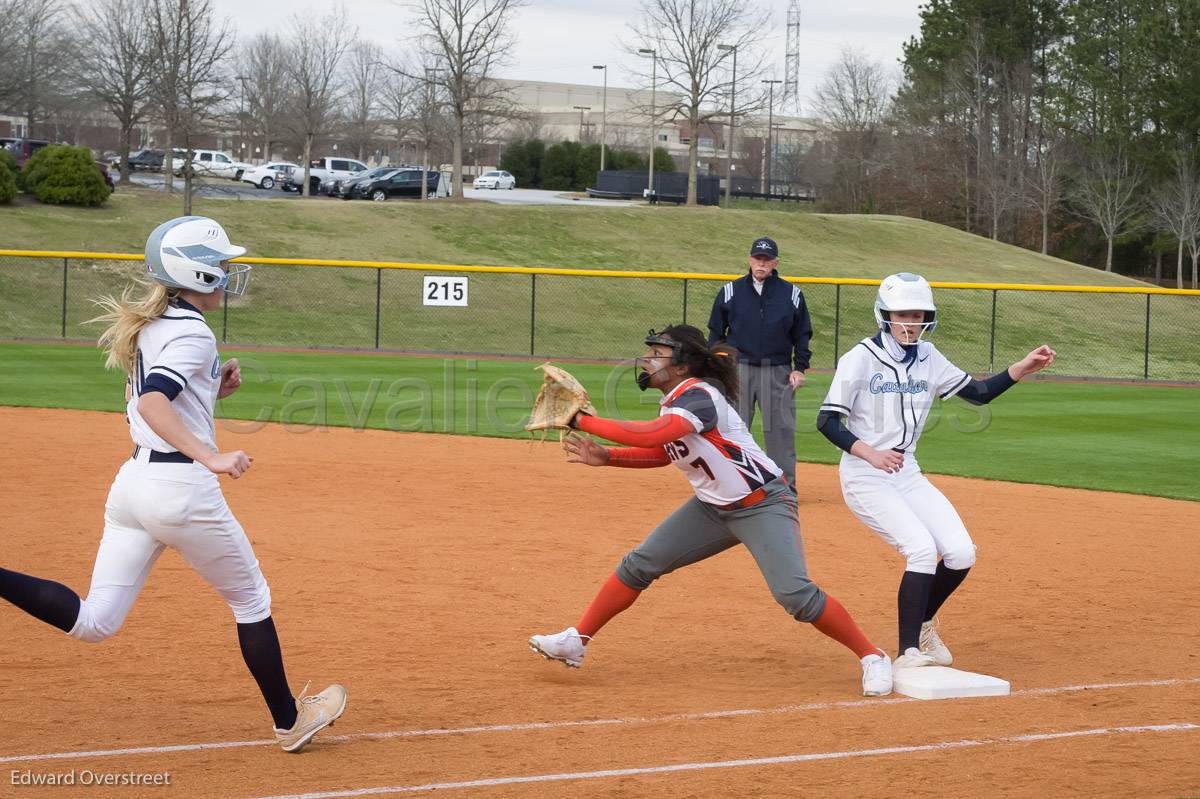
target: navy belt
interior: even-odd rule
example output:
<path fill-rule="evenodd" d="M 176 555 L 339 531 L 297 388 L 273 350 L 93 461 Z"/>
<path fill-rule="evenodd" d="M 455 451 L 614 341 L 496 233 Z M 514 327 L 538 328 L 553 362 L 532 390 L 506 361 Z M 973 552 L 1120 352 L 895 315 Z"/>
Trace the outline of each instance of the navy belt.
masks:
<path fill-rule="evenodd" d="M 181 452 L 162 452 L 149 450 L 148 461 L 154 463 L 178 463 L 189 464 L 195 461 Z M 136 445 L 133 453 L 132 458 L 136 459 L 142 448 Z"/>

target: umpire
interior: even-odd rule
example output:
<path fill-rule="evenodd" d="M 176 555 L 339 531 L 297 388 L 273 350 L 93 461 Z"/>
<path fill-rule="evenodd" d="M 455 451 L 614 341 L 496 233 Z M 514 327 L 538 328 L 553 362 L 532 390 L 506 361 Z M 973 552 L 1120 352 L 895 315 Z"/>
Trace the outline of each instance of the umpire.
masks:
<path fill-rule="evenodd" d="M 736 348 L 739 354 L 739 392 L 737 411 L 749 428 L 754 419 L 756 402 L 762 410 L 766 453 L 783 471 L 791 487 L 795 490 L 795 441 L 796 421 L 795 390 L 803 385 L 811 357 L 809 344 L 812 333 L 811 319 L 800 288 L 784 280 L 778 275 L 779 249 L 773 239 L 761 237 L 753 242 L 749 255 L 749 274 L 724 285 L 715 299 L 709 321 L 708 345 L 722 341 Z"/>

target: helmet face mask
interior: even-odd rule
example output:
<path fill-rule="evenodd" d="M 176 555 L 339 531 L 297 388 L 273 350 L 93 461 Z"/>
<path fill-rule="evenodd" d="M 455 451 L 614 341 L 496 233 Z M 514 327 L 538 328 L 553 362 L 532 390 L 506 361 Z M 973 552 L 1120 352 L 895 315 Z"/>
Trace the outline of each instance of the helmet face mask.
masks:
<path fill-rule="evenodd" d="M 923 277 L 909 273 L 898 273 L 887 277 L 881 282 L 874 308 L 874 315 L 878 328 L 899 341 L 892 329 L 894 324 L 903 324 L 911 327 L 920 326 L 920 331 L 913 341 L 904 343 L 913 344 L 918 343 L 926 333 L 933 333 L 938 323 L 931 287 Z M 923 322 L 891 322 L 892 313 L 908 312 L 919 311 L 924 313 Z"/>
<path fill-rule="evenodd" d="M 157 226 L 148 239 L 145 252 L 146 269 L 150 277 L 166 287 L 206 294 L 222 289 L 237 296 L 245 292 L 250 266 L 240 264 L 227 269 L 227 261 L 245 254 L 245 248 L 231 244 L 228 236 L 220 224 L 206 217 L 190 216 L 177 218 Z"/>

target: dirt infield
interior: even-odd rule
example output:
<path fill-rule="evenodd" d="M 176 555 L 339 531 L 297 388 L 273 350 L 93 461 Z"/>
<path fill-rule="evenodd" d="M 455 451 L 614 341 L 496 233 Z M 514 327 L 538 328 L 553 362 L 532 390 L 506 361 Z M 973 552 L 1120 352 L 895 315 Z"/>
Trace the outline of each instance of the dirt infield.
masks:
<path fill-rule="evenodd" d="M 691 797 L 802 796 L 1179 796 L 1200 794 L 1200 641 L 1195 574 L 1200 561 L 1200 504 L 1146 497 L 934 477 L 960 510 L 979 546 L 979 563 L 941 620 L 958 666 L 1011 680 L 1011 697 L 939 702 L 862 698 L 854 656 L 779 610 L 746 552 L 738 549 L 662 580 L 596 639 L 580 672 L 541 660 L 526 649 L 527 635 L 571 625 L 622 554 L 690 493 L 676 470 L 594 470 L 564 464 L 556 445 L 377 431 L 289 430 L 274 425 L 252 434 L 221 433 L 223 446 L 245 448 L 256 460 L 247 478 L 225 483 L 226 495 L 251 537 L 269 582 L 293 689 L 340 680 L 350 689 L 350 707 L 338 725 L 299 757 L 269 746 L 270 721 L 240 658 L 231 614 L 174 553 L 164 554 L 120 635 L 99 646 L 79 644 L 0 601 L 0 797 L 231 797 L 404 795 L 442 788 L 450 796 Z M 131 448 L 122 415 L 0 408 L 0 518 L 4 519 L 0 564 L 86 589 L 110 479 Z M 841 502 L 834 468 L 800 464 L 801 518 L 813 577 L 852 611 L 872 638 L 893 650 L 899 557 L 858 524 Z M 85 780 L 165 773 L 170 786 L 84 786 Z M 76 786 L 21 785 L 74 774 Z"/>

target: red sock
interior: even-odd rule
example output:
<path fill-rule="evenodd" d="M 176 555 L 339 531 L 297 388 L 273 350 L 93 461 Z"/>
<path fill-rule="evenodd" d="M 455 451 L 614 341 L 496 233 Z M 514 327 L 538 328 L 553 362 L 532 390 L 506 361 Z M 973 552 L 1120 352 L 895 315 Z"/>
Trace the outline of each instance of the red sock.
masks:
<path fill-rule="evenodd" d="M 879 654 L 880 650 L 869 641 L 845 608 L 836 598 L 826 594 L 826 606 L 822 614 L 813 624 L 816 629 L 850 649 L 860 658 L 873 654 Z"/>
<path fill-rule="evenodd" d="M 606 581 L 588 607 L 576 628 L 580 635 L 585 637 L 584 643 L 616 615 L 630 607 L 642 592 L 627 586 L 613 573 Z"/>

